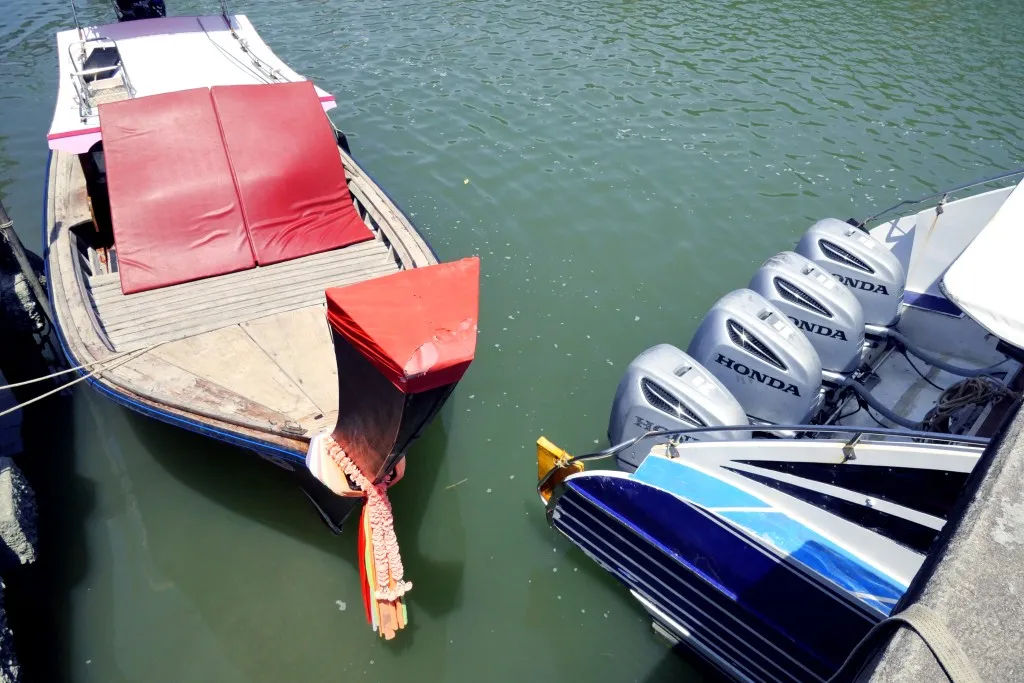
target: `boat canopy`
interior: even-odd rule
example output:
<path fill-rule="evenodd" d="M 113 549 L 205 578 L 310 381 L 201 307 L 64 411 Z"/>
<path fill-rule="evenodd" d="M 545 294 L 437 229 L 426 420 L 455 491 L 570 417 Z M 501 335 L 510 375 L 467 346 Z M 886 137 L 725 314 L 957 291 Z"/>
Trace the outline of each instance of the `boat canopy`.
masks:
<path fill-rule="evenodd" d="M 114 236 L 123 293 L 129 294 L 284 261 L 372 239 L 372 234 L 359 217 L 352 202 L 336 142 L 312 83 L 304 82 L 200 88 L 120 101 L 99 106 Z"/>
<path fill-rule="evenodd" d="M 1019 348 L 1024 348 L 1024 302 L 1018 277 L 1021 267 L 1020 255 L 1024 252 L 1024 183 L 1020 183 L 1009 195 L 993 217 L 943 275 L 941 286 L 946 296 L 984 328 L 1001 339 Z"/>
<path fill-rule="evenodd" d="M 57 32 L 58 94 L 48 138 L 50 149 L 85 154 L 100 138 L 100 129 L 92 99 L 86 96 L 91 91 L 97 102 L 110 100 L 111 92 L 92 91 L 97 84 L 93 79 L 108 77 L 123 83 L 128 92 L 124 98 L 136 98 L 202 87 L 305 80 L 271 51 L 244 15 L 186 16 L 145 19 Z M 335 106 L 335 98 L 325 91 L 316 89 L 322 108 L 327 111 Z"/>
<path fill-rule="evenodd" d="M 349 342 L 404 394 L 418 393 L 458 382 L 474 358 L 476 341 L 479 299 L 479 258 L 472 257 L 457 261 L 413 269 L 343 287 L 327 289 L 328 320 L 335 332 Z"/>

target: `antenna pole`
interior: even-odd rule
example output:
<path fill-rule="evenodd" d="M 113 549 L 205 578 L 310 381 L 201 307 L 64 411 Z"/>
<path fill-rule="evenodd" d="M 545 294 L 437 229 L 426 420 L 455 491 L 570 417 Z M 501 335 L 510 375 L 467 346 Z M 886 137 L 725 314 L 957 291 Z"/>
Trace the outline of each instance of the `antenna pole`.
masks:
<path fill-rule="evenodd" d="M 84 40 L 84 34 L 78 18 L 77 9 L 75 2 L 75 0 L 70 0 L 70 4 L 72 9 L 74 19 L 80 40 Z"/>

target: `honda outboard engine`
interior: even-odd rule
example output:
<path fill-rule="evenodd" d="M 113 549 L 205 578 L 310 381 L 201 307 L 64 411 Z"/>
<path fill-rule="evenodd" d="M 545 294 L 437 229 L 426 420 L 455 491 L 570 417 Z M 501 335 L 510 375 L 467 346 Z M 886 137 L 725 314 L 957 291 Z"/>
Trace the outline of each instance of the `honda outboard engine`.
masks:
<path fill-rule="evenodd" d="M 809 259 L 848 287 L 862 305 L 865 324 L 893 327 L 898 320 L 907 277 L 898 258 L 884 245 L 863 231 L 839 219 L 827 218 L 818 221 L 804 234 L 795 251 Z"/>
<path fill-rule="evenodd" d="M 750 417 L 756 421 L 779 424 L 805 424 L 818 406 L 822 377 L 822 367 L 816 352 L 807 339 L 782 312 L 757 293 L 749 289 L 741 289 L 730 293 L 718 301 L 706 315 L 689 346 L 688 352 L 696 361 L 706 366 L 737 399 Z"/>
<path fill-rule="evenodd" d="M 630 363 L 618 387 L 611 412 L 608 434 L 610 443 L 618 444 L 652 430 L 662 431 L 701 427 L 740 425 L 749 424 L 744 409 L 716 378 L 687 354 L 670 344 L 660 344 L 645 351 Z M 620 467 L 632 470 L 639 466 L 656 442 L 652 440 L 645 440 L 617 455 Z M 708 432 L 677 437 L 680 441 L 730 440 L 750 438 L 750 432 Z"/>
<path fill-rule="evenodd" d="M 768 259 L 755 274 L 749 288 L 761 295 L 785 314 L 796 327 L 808 338 L 818 355 L 823 369 L 841 373 L 853 372 L 861 363 L 865 331 L 864 315 L 861 305 L 853 294 L 832 276 L 801 255 L 787 251 Z"/>

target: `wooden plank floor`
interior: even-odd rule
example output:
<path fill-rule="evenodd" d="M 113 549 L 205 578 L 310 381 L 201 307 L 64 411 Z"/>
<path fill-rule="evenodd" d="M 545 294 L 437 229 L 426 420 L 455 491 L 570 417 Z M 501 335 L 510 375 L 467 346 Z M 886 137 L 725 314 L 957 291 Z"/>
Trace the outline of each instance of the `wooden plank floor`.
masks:
<path fill-rule="evenodd" d="M 91 303 L 102 328 L 116 351 L 121 352 L 183 338 L 270 315 L 323 303 L 325 288 L 346 285 L 395 272 L 399 269 L 381 241 L 373 240 L 333 251 L 226 275 L 128 295 L 121 293 L 119 276 L 106 274 L 89 280 Z"/>

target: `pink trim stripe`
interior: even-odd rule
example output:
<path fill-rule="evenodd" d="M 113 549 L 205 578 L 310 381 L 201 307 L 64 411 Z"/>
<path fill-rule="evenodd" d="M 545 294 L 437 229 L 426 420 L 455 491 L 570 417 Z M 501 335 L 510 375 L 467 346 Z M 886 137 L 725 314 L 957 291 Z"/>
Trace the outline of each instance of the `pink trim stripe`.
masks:
<path fill-rule="evenodd" d="M 82 129 L 49 134 L 47 136 L 47 140 L 53 140 L 82 135 L 86 135 L 101 132 L 100 126 Z"/>

